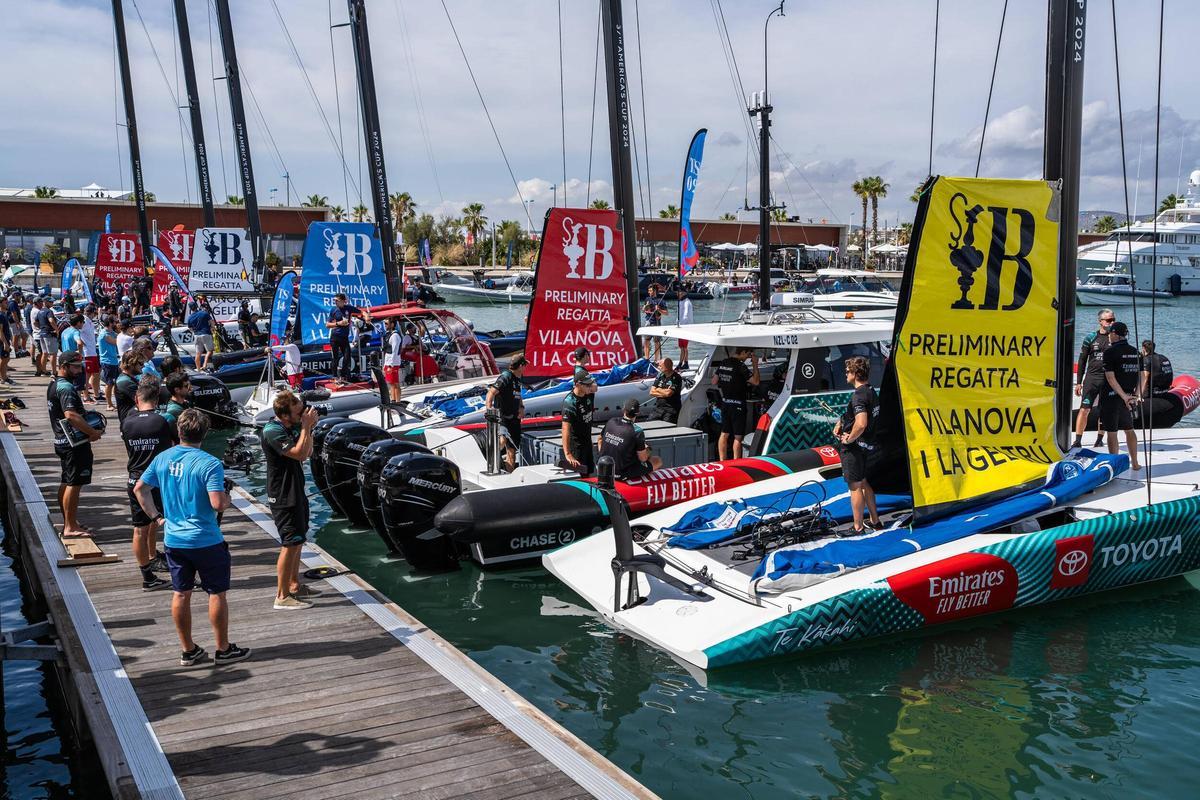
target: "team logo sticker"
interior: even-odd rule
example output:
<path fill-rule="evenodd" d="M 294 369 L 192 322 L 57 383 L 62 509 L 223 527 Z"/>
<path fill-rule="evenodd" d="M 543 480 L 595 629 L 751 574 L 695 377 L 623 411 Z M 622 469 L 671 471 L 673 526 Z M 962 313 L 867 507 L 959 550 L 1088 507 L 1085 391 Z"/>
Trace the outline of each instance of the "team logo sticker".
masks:
<path fill-rule="evenodd" d="M 928 625 L 1009 609 L 1013 606 L 1017 594 L 1018 578 L 1015 568 L 1006 560 L 992 555 L 980 553 L 966 553 L 889 577 L 888 582 L 894 594 L 904 603 L 920 613 Z"/>
<path fill-rule="evenodd" d="M 1089 578 L 1094 552 L 1094 535 L 1089 534 L 1061 539 L 1055 541 L 1055 560 L 1050 582 L 1050 589 L 1064 589 L 1084 585 Z"/>

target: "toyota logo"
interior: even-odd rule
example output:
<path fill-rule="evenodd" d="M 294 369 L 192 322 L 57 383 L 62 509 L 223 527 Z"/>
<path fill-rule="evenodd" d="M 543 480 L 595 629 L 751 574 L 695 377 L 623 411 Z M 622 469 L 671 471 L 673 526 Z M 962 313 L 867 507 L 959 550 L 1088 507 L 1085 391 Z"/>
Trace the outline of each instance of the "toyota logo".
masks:
<path fill-rule="evenodd" d="M 1088 564 L 1089 558 L 1088 554 L 1082 550 L 1072 550 L 1062 556 L 1059 561 L 1057 567 L 1059 573 L 1065 577 L 1070 577 L 1078 574 L 1086 568 Z"/>

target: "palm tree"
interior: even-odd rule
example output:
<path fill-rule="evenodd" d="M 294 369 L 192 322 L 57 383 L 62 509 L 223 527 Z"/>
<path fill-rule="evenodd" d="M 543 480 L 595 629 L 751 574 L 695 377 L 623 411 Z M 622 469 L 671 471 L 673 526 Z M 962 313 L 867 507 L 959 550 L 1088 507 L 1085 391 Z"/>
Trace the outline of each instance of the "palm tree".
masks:
<path fill-rule="evenodd" d="M 771 221 L 778 223 L 788 222 L 788 217 L 786 209 L 782 208 L 776 208 L 771 211 Z"/>
<path fill-rule="evenodd" d="M 729 212 L 725 212 L 720 216 L 720 220 L 727 221 L 736 221 L 737 219 L 736 214 Z"/>
<path fill-rule="evenodd" d="M 678 219 L 680 215 L 680 210 L 674 205 L 668 205 L 667 207 L 659 211 L 658 217 L 665 219 Z"/>
<path fill-rule="evenodd" d="M 1098 234 L 1108 234 L 1118 227 L 1117 222 L 1112 215 L 1106 215 L 1097 219 L 1093 226 L 1093 231 Z"/>
<path fill-rule="evenodd" d="M 861 199 L 862 205 L 862 243 L 865 257 L 866 244 L 867 216 L 869 196 L 869 185 L 867 178 L 856 180 L 852 185 L 852 191 Z"/>
<path fill-rule="evenodd" d="M 415 218 L 417 205 L 408 192 L 397 192 L 389 195 L 389 204 L 394 220 L 395 225 L 401 227 L 410 222 Z"/>
<path fill-rule="evenodd" d="M 872 204 L 872 246 L 878 245 L 878 202 L 881 197 L 886 197 L 889 186 L 880 176 L 871 176 L 865 179 L 868 184 L 867 192 Z"/>
<path fill-rule="evenodd" d="M 1174 209 L 1182 199 L 1175 194 L 1171 193 L 1163 199 L 1158 208 L 1158 212 L 1160 213 L 1167 210 Z"/>
<path fill-rule="evenodd" d="M 364 205 L 360 203 L 351 210 L 351 217 L 354 222 L 365 222 L 369 217 L 369 209 Z"/>
<path fill-rule="evenodd" d="M 897 239 L 897 244 L 906 245 L 910 243 L 913 226 L 913 224 L 909 222 L 900 223 L 899 229 L 900 228 Z"/>
<path fill-rule="evenodd" d="M 488 220 L 486 216 L 483 215 L 484 205 L 480 203 L 471 203 L 462 209 L 463 216 L 461 220 L 461 224 L 470 234 L 473 242 L 478 243 L 482 231 L 486 228 Z"/>
<path fill-rule="evenodd" d="M 591 202 L 590 208 L 595 209 L 602 210 L 606 210 L 611 208 L 610 204 L 606 200 L 602 199 L 596 199 Z"/>
<path fill-rule="evenodd" d="M 304 207 L 328 207 L 329 203 L 328 197 L 317 194 L 312 194 L 301 205 Z"/>
<path fill-rule="evenodd" d="M 35 187 L 34 196 L 35 198 L 48 199 L 58 197 L 58 190 L 56 187 L 42 186 Z"/>
<path fill-rule="evenodd" d="M 910 202 L 916 203 L 919 202 L 920 196 L 923 189 L 925 185 L 925 181 L 923 181 L 915 187 L 912 193 L 909 198 Z"/>
<path fill-rule="evenodd" d="M 345 217 L 345 209 L 339 205 L 335 205 L 329 209 L 329 213 L 333 220 L 334 221 L 344 221 Z"/>
<path fill-rule="evenodd" d="M 156 202 L 157 198 L 155 192 L 144 192 L 144 198 L 145 202 Z"/>
<path fill-rule="evenodd" d="M 228 195 L 225 202 L 229 205 L 238 206 L 244 205 L 244 198 L 234 195 Z"/>

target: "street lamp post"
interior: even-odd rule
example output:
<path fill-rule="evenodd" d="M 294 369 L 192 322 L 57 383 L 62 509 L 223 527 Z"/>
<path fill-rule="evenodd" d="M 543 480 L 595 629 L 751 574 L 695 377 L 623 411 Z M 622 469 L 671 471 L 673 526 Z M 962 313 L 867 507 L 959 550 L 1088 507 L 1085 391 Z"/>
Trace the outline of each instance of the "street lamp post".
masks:
<path fill-rule="evenodd" d="M 764 23 L 764 85 L 762 93 L 752 100 L 752 105 L 748 110 L 751 116 L 757 116 L 759 124 L 760 168 L 759 226 L 759 309 L 766 310 L 770 309 L 770 215 L 774 207 L 771 202 L 769 145 L 770 139 L 770 114 L 773 109 L 768 92 L 768 35 L 769 23 L 776 14 L 783 16 L 785 0 L 781 0 L 779 7 L 770 12 Z"/>

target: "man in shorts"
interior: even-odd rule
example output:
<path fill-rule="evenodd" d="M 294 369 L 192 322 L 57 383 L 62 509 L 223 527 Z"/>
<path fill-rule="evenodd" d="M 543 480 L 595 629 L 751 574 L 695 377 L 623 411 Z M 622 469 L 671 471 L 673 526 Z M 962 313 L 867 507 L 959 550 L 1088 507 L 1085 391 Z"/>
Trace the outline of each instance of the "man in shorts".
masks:
<path fill-rule="evenodd" d="M 212 332 L 213 318 L 206 305 L 201 305 L 187 320 L 186 325 L 193 333 L 195 347 L 196 369 L 205 370 L 209 365 L 214 348 Z"/>
<path fill-rule="evenodd" d="M 662 317 L 668 313 L 668 308 L 663 298 L 658 295 L 658 284 L 651 283 L 648 288 L 648 296 L 642 308 L 644 327 L 656 327 L 662 324 Z M 643 336 L 643 357 L 656 360 L 661 358 L 662 339 L 657 336 Z"/>
<path fill-rule="evenodd" d="M 58 374 L 57 366 L 58 342 L 57 328 L 58 321 L 49 299 L 43 299 L 41 307 L 34 315 L 37 342 L 40 352 L 37 364 L 37 375 L 49 374 L 54 375 Z"/>
<path fill-rule="evenodd" d="M 676 325 L 690 325 L 694 323 L 694 315 L 692 302 L 688 297 L 686 288 L 682 285 L 676 287 L 676 295 L 678 303 L 677 310 Z M 689 341 L 685 339 L 679 339 L 678 344 L 680 352 L 678 369 L 685 370 L 689 368 L 688 358 L 689 348 Z"/>
<path fill-rule="evenodd" d="M 875 494 L 867 479 L 868 460 L 876 449 L 875 423 L 879 410 L 878 401 L 874 390 L 868 382 L 870 365 L 866 357 L 856 356 L 845 360 L 846 379 L 854 388 L 845 413 L 835 425 L 833 432 L 840 445 L 843 475 L 849 487 L 855 535 L 865 534 L 864 511 L 869 511 L 871 529 L 881 529 L 882 524 L 877 511 Z"/>
<path fill-rule="evenodd" d="M 92 442 L 99 440 L 102 434 L 84 419 L 84 405 L 75 384 L 75 378 L 82 370 L 82 357 L 77 353 L 68 353 L 57 361 L 58 375 L 49 385 L 47 391 L 47 404 L 53 438 L 53 446 L 62 464 L 61 478 L 58 490 L 58 501 L 64 517 L 63 538 L 91 536 L 92 531 L 78 522 L 77 513 L 81 488 L 91 483 L 93 464 Z"/>
<path fill-rule="evenodd" d="M 1110 309 L 1102 309 L 1098 314 L 1098 330 L 1085 336 L 1077 361 L 1077 381 L 1075 387 L 1075 394 L 1080 397 L 1081 405 L 1076 418 L 1075 437 L 1072 448 L 1082 447 L 1082 436 L 1093 408 L 1098 402 L 1106 384 L 1103 363 L 1103 356 L 1109 345 L 1109 331 L 1115 320 L 1114 312 Z M 1102 444 L 1102 436 L 1098 430 L 1096 446 Z"/>
<path fill-rule="evenodd" d="M 154 575 L 155 571 L 167 572 L 165 557 L 157 552 L 157 521 L 146 514 L 133 491 L 143 472 L 158 454 L 171 448 L 176 443 L 175 434 L 167 420 L 156 412 L 159 399 L 159 386 L 151 381 L 146 381 L 138 387 L 136 394 L 136 410 L 128 414 L 121 424 L 121 433 L 127 453 L 128 492 L 133 530 L 132 550 L 141 573 L 143 591 L 151 591 L 166 587 L 168 582 Z M 162 502 L 160 492 L 152 489 L 155 504 L 161 508 Z"/>
<path fill-rule="evenodd" d="M 505 442 L 505 461 L 510 472 L 516 468 L 517 458 L 521 437 L 521 421 L 524 415 L 524 406 L 521 394 L 521 378 L 528 361 L 522 354 L 511 360 L 508 369 L 504 370 L 488 390 L 485 401 L 485 416 L 497 412 L 502 428 L 501 434 Z"/>
<path fill-rule="evenodd" d="M 1141 470 L 1138 460 L 1138 442 L 1130 409 L 1142 399 L 1138 394 L 1142 368 L 1140 353 L 1127 341 L 1128 329 L 1124 322 L 1113 322 L 1108 333 L 1110 342 L 1102 358 L 1105 384 L 1100 403 L 1101 424 L 1107 436 L 1107 446 L 1110 454 L 1117 454 L 1119 450 L 1117 431 L 1124 431 L 1132 469 Z"/>
<path fill-rule="evenodd" d="M 90 302 L 85 305 L 83 313 L 84 320 L 80 331 L 82 342 L 87 388 L 93 400 L 98 402 L 101 394 L 101 372 L 98 348 L 97 325 L 98 327 L 97 310 L 95 304 Z"/>
<path fill-rule="evenodd" d="M 116 411 L 113 394 L 116 381 L 121 373 L 120 362 L 116 340 L 115 319 L 110 315 L 105 315 L 102 319 L 102 327 L 98 334 L 97 345 L 100 370 L 100 379 L 104 385 L 105 397 L 108 411 Z"/>
<path fill-rule="evenodd" d="M 215 663 L 219 665 L 243 661 L 251 655 L 250 651 L 229 641 L 227 592 L 230 586 L 231 564 L 229 549 L 220 531 L 216 515 L 231 506 L 221 461 L 200 449 L 209 428 L 208 418 L 198 409 L 187 409 L 178 420 L 180 444 L 155 456 L 136 484 L 134 491 L 145 513 L 153 520 L 163 522 L 165 553 L 173 587 L 172 616 L 181 645 L 180 666 L 192 666 L 203 660 L 208 654 L 192 637 L 191 596 L 198 573 L 204 591 L 209 595 L 208 614 L 216 642 Z M 159 488 L 162 501 L 162 512 L 152 493 Z"/>
<path fill-rule="evenodd" d="M 316 408 L 306 408 L 296 395 L 285 390 L 278 393 L 273 402 L 275 418 L 266 423 L 262 432 L 262 443 L 267 475 L 267 499 L 281 543 L 281 549 L 277 562 L 277 594 L 273 604 L 275 610 L 299 610 L 311 607 L 311 598 L 321 593 L 301 583 L 299 573 L 302 546 L 306 541 L 310 523 L 309 506 L 305 491 L 303 463 L 310 457 L 313 445 L 312 430 L 318 419 Z"/>
<path fill-rule="evenodd" d="M 283 362 L 282 366 L 285 377 L 290 388 L 298 393 L 303 387 L 304 373 L 302 355 L 298 347 L 290 337 L 285 337 L 283 344 L 266 347 L 265 352 L 270 356 L 281 358 Z"/>
<path fill-rule="evenodd" d="M 401 381 L 403 362 L 403 338 L 398 329 L 398 322 L 396 317 L 388 317 L 385 321 L 385 333 L 383 343 L 383 371 L 385 382 L 388 388 L 391 402 L 398 403 L 401 399 L 402 390 Z"/>
<path fill-rule="evenodd" d="M 634 397 L 625 401 L 621 416 L 608 420 L 600 436 L 600 455 L 612 457 L 614 464 L 614 474 L 617 479 L 627 481 L 643 477 L 662 467 L 662 458 L 653 455 L 645 440 L 644 432 L 635 423 L 641 405 Z"/>
<path fill-rule="evenodd" d="M 722 396 L 721 415 L 721 430 L 718 446 L 719 460 L 741 459 L 743 438 L 747 428 L 747 403 L 751 386 L 758 386 L 761 380 L 757 354 L 751 348 L 738 348 L 733 354 L 719 362 L 714 372 L 712 383 L 720 389 Z M 747 368 L 745 362 L 749 357 L 753 368 Z"/>

